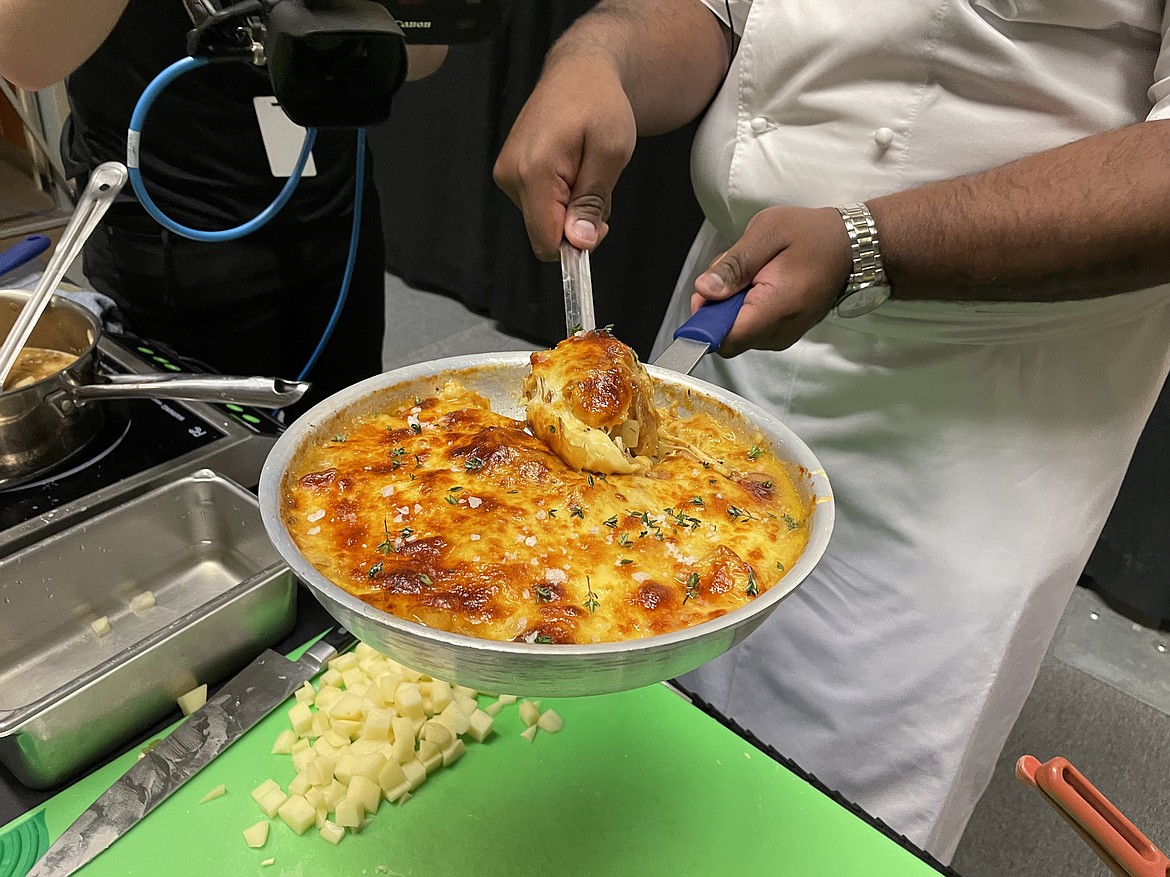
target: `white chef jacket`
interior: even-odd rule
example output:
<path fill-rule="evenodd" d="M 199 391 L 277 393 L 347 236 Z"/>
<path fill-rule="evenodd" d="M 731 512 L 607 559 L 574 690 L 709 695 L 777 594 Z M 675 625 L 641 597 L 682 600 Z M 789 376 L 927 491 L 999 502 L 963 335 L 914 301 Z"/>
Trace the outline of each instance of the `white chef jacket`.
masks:
<path fill-rule="evenodd" d="M 948 862 L 1033 682 L 1049 641 L 1114 499 L 1136 440 L 1170 365 L 1170 286 L 1093 300 L 1053 303 L 888 302 L 872 315 L 849 320 L 830 316 L 787 352 L 753 351 L 731 360 L 709 357 L 695 373 L 775 411 L 816 452 L 834 486 L 838 520 L 828 552 L 811 576 L 741 646 L 683 678 L 703 698 L 944 861 Z M 1039 151 L 1146 119 L 1170 118 L 1170 14 L 1163 0 L 925 0 L 860 4 L 852 0 L 730 0 L 739 49 L 696 137 L 691 171 L 707 219 L 682 273 L 656 349 L 687 316 L 694 279 L 760 209 L 779 204 L 836 206 L 996 166 Z M 726 22 L 724 0 L 703 0 Z"/>

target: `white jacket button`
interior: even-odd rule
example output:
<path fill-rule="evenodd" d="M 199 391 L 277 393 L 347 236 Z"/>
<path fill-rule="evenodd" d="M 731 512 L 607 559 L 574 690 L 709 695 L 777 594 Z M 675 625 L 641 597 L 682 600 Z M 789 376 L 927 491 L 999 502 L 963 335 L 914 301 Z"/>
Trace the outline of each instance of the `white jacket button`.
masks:
<path fill-rule="evenodd" d="M 895 135 L 893 131 L 887 127 L 882 127 L 873 132 L 873 138 L 876 144 L 882 149 L 886 149 L 893 143 Z"/>
<path fill-rule="evenodd" d="M 752 131 L 756 134 L 761 134 L 768 130 L 770 124 L 767 118 L 761 117 L 756 117 L 751 120 L 750 125 Z"/>

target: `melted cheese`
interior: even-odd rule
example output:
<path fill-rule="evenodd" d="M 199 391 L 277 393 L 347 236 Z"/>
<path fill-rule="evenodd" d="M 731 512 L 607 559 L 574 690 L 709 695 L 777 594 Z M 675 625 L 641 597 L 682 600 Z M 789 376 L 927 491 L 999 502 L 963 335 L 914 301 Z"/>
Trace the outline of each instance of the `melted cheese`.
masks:
<path fill-rule="evenodd" d="M 734 610 L 775 585 L 798 558 L 808 540 L 808 507 L 786 469 L 757 436 L 746 436 L 707 413 L 660 412 L 672 444 L 646 472 L 594 475 L 566 463 L 521 423 L 491 411 L 487 400 L 452 382 L 432 397 L 414 397 L 376 413 L 353 416 L 332 425 L 333 436 L 303 449 L 287 476 L 282 511 L 284 523 L 305 557 L 334 583 L 379 609 L 433 627 L 489 639 L 565 643 L 582 643 L 636 639 L 685 628 Z"/>

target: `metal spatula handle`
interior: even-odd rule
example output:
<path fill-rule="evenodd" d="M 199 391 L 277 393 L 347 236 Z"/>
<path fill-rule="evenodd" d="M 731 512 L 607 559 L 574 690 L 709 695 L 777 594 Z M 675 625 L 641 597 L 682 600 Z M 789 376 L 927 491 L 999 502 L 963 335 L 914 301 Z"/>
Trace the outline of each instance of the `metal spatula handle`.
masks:
<path fill-rule="evenodd" d="M 128 173 L 124 165 L 117 162 L 106 162 L 94 170 L 53 255 L 38 285 L 20 312 L 7 336 L 0 345 L 0 387 L 4 383 L 19 353 L 23 348 L 69 266 L 80 252 L 85 242 L 127 181 Z"/>
<path fill-rule="evenodd" d="M 560 252 L 564 293 L 567 334 L 571 335 L 578 331 L 588 331 L 596 328 L 596 319 L 594 311 L 591 272 L 588 250 L 579 250 L 565 239 L 560 246 Z"/>

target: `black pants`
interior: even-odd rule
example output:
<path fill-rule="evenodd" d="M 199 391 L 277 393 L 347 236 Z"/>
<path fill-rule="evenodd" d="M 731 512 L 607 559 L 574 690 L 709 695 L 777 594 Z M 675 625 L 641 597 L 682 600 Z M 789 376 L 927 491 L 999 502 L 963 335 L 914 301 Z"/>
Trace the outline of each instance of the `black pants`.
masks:
<path fill-rule="evenodd" d="M 197 359 L 223 373 L 297 378 L 324 331 L 340 290 L 349 243 L 352 214 L 303 226 L 283 220 L 283 215 L 253 235 L 228 243 L 201 243 L 174 235 L 158 226 L 136 203 L 114 206 L 88 242 L 85 251 L 85 273 L 94 288 L 116 300 L 125 314 L 128 329 L 136 335 L 168 344 L 181 355 Z M 348 299 L 329 343 L 308 378 L 314 386 L 305 400 L 287 412 L 293 416 L 341 388 L 380 372 L 384 317 L 384 248 L 377 195 L 367 186 L 358 254 Z"/>

